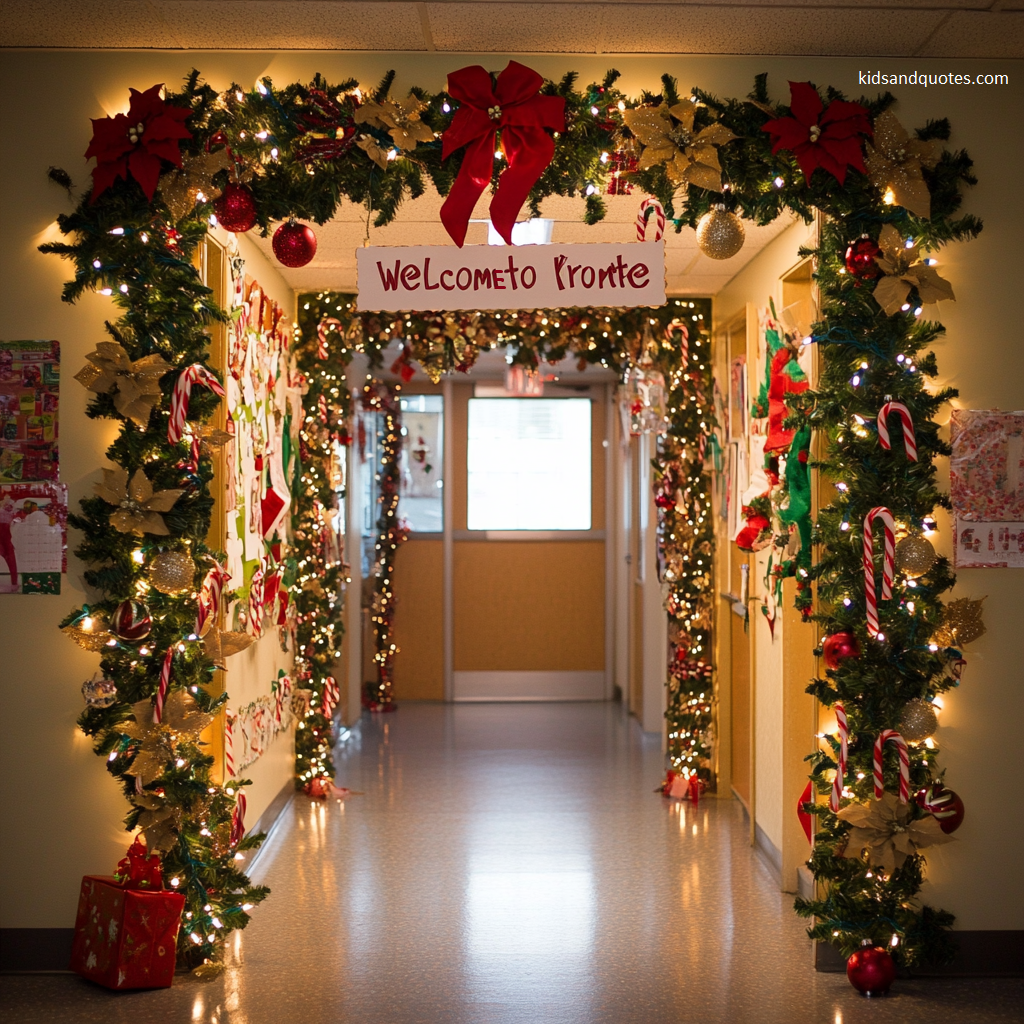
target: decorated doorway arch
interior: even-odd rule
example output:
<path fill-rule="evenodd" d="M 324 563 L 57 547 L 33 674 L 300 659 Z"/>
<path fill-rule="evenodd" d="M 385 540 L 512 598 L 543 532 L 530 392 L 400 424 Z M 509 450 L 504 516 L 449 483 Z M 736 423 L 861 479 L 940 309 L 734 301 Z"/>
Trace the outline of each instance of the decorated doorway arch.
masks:
<path fill-rule="evenodd" d="M 924 316 L 925 305 L 953 294 L 924 254 L 979 232 L 979 221 L 959 214 L 962 187 L 973 182 L 968 155 L 943 149 L 951 126 L 935 120 L 909 134 L 895 119 L 890 94 L 852 104 L 835 91 L 793 82 L 788 106 L 771 100 L 764 75 L 744 99 L 721 100 L 698 89 L 682 96 L 671 78 L 636 98 L 618 91 L 615 72 L 579 91 L 574 73 L 510 99 L 496 78 L 475 72 L 438 95 L 418 88 L 392 99 L 392 75 L 367 92 L 355 80 L 212 90 L 193 71 L 180 91 L 133 93 L 128 114 L 94 121 L 92 188 L 58 224 L 71 241 L 42 247 L 74 262 L 66 302 L 94 290 L 111 296 L 120 316 L 109 328 L 118 372 L 96 384 L 90 414 L 120 421 L 108 482 L 71 522 L 86 534 L 79 551 L 101 600 L 67 617 L 67 630 L 101 650 L 113 700 L 92 703 L 80 719 L 132 806 L 127 823 L 160 840 L 166 881 L 186 893 L 188 920 L 178 946 L 183 966 L 216 958 L 224 938 L 266 894 L 236 869 L 237 852 L 259 842 L 239 835 L 239 779 L 217 785 L 196 733 L 225 700 L 206 691 L 213 665 L 199 640 L 223 590 L 215 556 L 204 543 L 211 516 L 211 462 L 200 449 L 184 486 L 181 467 L 219 399 L 208 358 L 209 326 L 229 319 L 202 283 L 192 259 L 214 216 L 232 230 L 277 228 L 275 252 L 291 266 L 311 255 L 313 232 L 289 218 L 327 222 L 345 197 L 383 226 L 430 182 L 450 201 L 446 224 L 457 241 L 467 193 L 509 173 L 494 218 L 508 230 L 523 199 L 536 214 L 547 195 L 582 196 L 588 224 L 604 216 L 602 193 L 636 188 L 659 198 L 676 231 L 738 216 L 764 225 L 785 211 L 824 218 L 813 261 L 823 308 L 805 341 L 822 346 L 819 387 L 790 397 L 790 421 L 818 432 L 822 468 L 837 489 L 813 528 L 818 560 L 798 567 L 817 588 L 826 667 L 809 688 L 839 721 L 811 762 L 818 899 L 797 902 L 798 912 L 816 918 L 810 933 L 850 954 L 865 940 L 886 944 L 901 965 L 947 956 L 951 915 L 918 905 L 926 845 L 945 839 L 950 820 L 937 817 L 938 750 L 910 738 L 906 713 L 952 685 L 969 626 L 940 601 L 954 581 L 949 564 L 921 547 L 935 508 L 947 504 L 935 483 L 934 457 L 948 453 L 933 418 L 954 392 L 924 386 L 937 370 L 929 346 L 943 330 Z M 711 558 L 701 440 L 709 434 L 707 338 L 691 332 L 685 360 L 674 307 L 656 311 L 573 310 L 489 316 L 471 326 L 446 317 L 386 322 L 323 293 L 303 312 L 296 352 L 309 381 L 301 443 L 305 490 L 296 512 L 298 560 L 319 558 L 313 537 L 323 521 L 332 434 L 344 429 L 348 397 L 338 378 L 351 351 L 375 353 L 399 331 L 428 370 L 457 373 L 482 332 L 512 330 L 523 363 L 567 353 L 627 372 L 645 349 L 671 379 L 669 430 L 658 485 L 668 524 L 709 558 L 704 566 L 681 547 L 669 596 L 684 662 L 706 654 Z M 148 643 L 108 631 L 112 616 L 134 599 L 158 547 L 192 559 L 191 586 L 155 597 Z M 337 624 L 320 602 L 299 596 L 306 632 L 299 664 L 317 695 L 328 692 Z M 677 764 L 706 753 L 708 701 L 691 702 L 696 673 L 684 669 L 676 679 Z M 330 775 L 328 700 L 305 721 L 302 774 Z M 134 416 L 121 400 L 130 388 L 147 398 L 148 409 Z M 900 415 L 906 445 L 890 444 L 888 411 Z M 172 730 L 160 717 L 171 700 L 182 721 Z M 534 111 L 528 124 L 508 113 L 519 102 Z M 880 522 L 884 540 L 879 558 L 870 545 Z M 595 330 L 598 317 L 616 318 L 615 331 Z M 491 163 L 495 129 L 503 146 Z M 909 563 L 907 539 L 922 557 Z M 138 772 L 144 754 L 153 771 Z"/>

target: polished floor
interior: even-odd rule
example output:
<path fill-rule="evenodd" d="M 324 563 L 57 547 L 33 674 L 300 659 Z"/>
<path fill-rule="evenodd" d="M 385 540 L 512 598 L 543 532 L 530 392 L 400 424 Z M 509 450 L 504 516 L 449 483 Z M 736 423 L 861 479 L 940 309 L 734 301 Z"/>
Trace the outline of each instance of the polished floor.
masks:
<path fill-rule="evenodd" d="M 612 704 L 406 705 L 393 715 L 367 718 L 338 756 L 338 782 L 362 793 L 343 804 L 293 801 L 254 869 L 274 890 L 246 933 L 231 944 L 231 967 L 212 982 L 180 977 L 169 991 L 114 995 L 69 975 L 8 977 L 0 983 L 0 1011 L 6 1024 L 37 1022 L 128 1024 L 537 1024 L 860 1024 L 866 1022 L 966 1024 L 1024 1020 L 1024 981 L 951 979 L 899 982 L 890 997 L 868 1001 L 854 993 L 843 975 L 815 974 L 803 925 L 747 843 L 747 826 L 736 802 L 705 800 L 697 807 L 668 801 L 652 792 L 661 772 L 661 755 Z"/>

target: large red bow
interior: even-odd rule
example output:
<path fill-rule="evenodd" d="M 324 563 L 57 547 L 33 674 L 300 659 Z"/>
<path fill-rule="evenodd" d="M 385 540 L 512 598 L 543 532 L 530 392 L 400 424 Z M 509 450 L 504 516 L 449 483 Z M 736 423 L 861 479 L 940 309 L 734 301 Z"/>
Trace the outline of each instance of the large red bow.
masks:
<path fill-rule="evenodd" d="M 564 97 L 538 95 L 544 80 L 537 72 L 512 60 L 493 84 L 490 74 L 481 66 L 470 66 L 448 75 L 448 93 L 461 104 L 443 138 L 443 159 L 459 148 L 466 147 L 461 169 L 439 214 L 451 238 L 461 247 L 477 200 L 491 181 L 497 129 L 502 131 L 501 147 L 508 165 L 501 175 L 490 206 L 491 221 L 508 244 L 517 215 L 532 188 L 554 155 L 554 142 L 544 129 L 565 131 Z"/>

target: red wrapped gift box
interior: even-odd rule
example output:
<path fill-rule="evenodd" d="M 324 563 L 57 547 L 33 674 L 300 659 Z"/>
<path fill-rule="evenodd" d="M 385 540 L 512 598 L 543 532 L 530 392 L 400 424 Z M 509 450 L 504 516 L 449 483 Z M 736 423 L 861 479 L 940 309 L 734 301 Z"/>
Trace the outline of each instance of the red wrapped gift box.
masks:
<path fill-rule="evenodd" d="M 133 878 L 102 876 L 84 876 L 82 883 L 72 951 L 71 969 L 86 978 L 114 990 L 168 987 L 172 984 L 175 967 L 176 939 L 185 900 L 183 894 L 159 889 L 155 891 L 130 887 L 138 882 Z"/>

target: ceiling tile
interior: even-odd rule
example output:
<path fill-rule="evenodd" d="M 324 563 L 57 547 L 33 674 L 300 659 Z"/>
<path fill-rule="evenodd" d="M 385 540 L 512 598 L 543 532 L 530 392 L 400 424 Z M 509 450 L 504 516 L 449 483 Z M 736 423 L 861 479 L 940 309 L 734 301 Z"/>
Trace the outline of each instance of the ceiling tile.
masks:
<path fill-rule="evenodd" d="M 92 0 L 19 0 L 19 3 L 5 3 L 0 21 L 0 46 L 6 47 L 145 48 L 175 49 L 180 47 L 180 43 L 148 0 L 125 0 L 116 4 L 99 4 Z"/>
<path fill-rule="evenodd" d="M 427 5 L 432 37 L 438 50 L 468 52 L 600 52 L 603 48 L 603 5 L 579 3 L 551 4 L 492 3 L 431 3 Z"/>
<path fill-rule="evenodd" d="M 920 51 L 917 56 L 939 57 L 1018 58 L 1024 56 L 1024 10 L 1005 10 L 998 12 L 957 12 L 950 17 Z M 1020 0 L 1012 6 L 1021 6 Z M 956 71 L 973 70 L 957 68 Z"/>
<path fill-rule="evenodd" d="M 415 3 L 351 3 L 326 0 L 152 0 L 182 46 L 197 49 L 238 48 L 279 49 L 426 50 L 421 22 Z"/>

